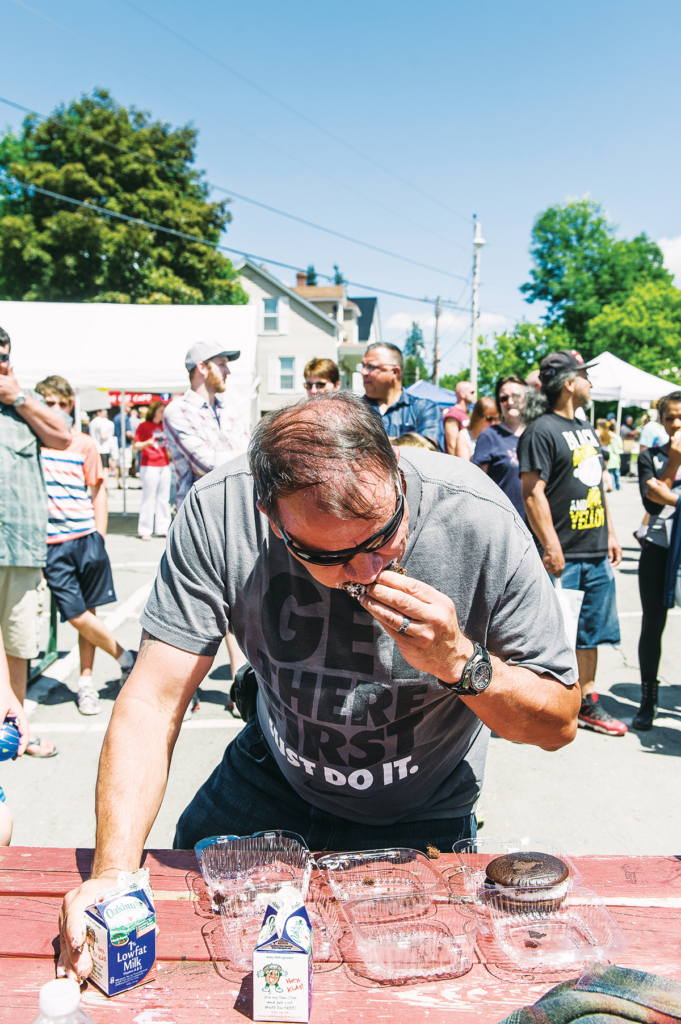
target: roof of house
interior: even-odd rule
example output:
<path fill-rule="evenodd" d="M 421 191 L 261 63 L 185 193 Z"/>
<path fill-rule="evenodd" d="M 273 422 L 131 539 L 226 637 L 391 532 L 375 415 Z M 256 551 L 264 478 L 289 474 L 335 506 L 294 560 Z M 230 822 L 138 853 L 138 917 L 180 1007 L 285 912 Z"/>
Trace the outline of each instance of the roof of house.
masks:
<path fill-rule="evenodd" d="M 337 331 L 339 327 L 338 322 L 320 309 L 316 304 L 310 302 L 298 289 L 289 287 L 271 274 L 262 266 L 246 257 L 233 266 L 238 274 L 246 267 L 260 276 L 271 285 L 293 298 L 320 319 L 327 325 L 331 325 Z"/>
<path fill-rule="evenodd" d="M 368 342 L 370 337 L 370 333 L 377 307 L 378 299 L 375 297 L 364 297 L 360 298 L 351 298 L 350 301 L 359 307 L 361 314 L 358 325 L 358 342 Z"/>
<path fill-rule="evenodd" d="M 304 285 L 299 287 L 294 287 L 293 291 L 306 298 L 312 300 L 345 299 L 345 289 L 343 285 L 325 286 L 316 286 Z"/>

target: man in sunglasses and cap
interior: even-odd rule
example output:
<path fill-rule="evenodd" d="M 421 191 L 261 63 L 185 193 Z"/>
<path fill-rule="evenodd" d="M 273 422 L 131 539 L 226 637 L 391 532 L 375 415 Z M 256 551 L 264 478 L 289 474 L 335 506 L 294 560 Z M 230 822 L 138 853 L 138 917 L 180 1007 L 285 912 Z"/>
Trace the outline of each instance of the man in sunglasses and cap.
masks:
<path fill-rule="evenodd" d="M 178 509 L 194 483 L 218 466 L 244 452 L 248 443 L 248 431 L 241 418 L 226 409 L 220 396 L 224 393 L 226 378 L 230 375 L 229 362 L 240 358 L 240 351 L 222 349 L 218 343 L 200 340 L 190 348 L 185 358 L 185 365 L 189 375 L 190 387 L 181 398 L 170 403 L 164 412 L 163 426 L 176 474 Z"/>
<path fill-rule="evenodd" d="M 563 588 L 584 591 L 577 631 L 577 657 L 582 701 L 578 726 L 609 735 L 620 736 L 628 732 L 626 724 L 612 717 L 599 701 L 595 681 L 599 645 L 620 644 L 620 634 L 613 567 L 621 562 L 622 551 L 616 537 L 603 489 L 603 461 L 599 451 L 601 443 L 590 424 L 575 414 L 590 403 L 591 386 L 583 359 L 577 351 L 559 351 L 547 355 L 540 364 L 541 400 L 535 395 L 532 403 L 542 414 L 528 425 L 518 444 L 519 468 L 528 522 L 537 540 L 546 570 L 555 579 L 561 579 Z"/>
<path fill-rule="evenodd" d="M 186 848 L 214 834 L 246 835 L 271 828 L 300 833 L 311 849 L 353 850 L 396 846 L 450 849 L 455 841 L 476 834 L 474 807 L 480 791 L 490 728 L 507 739 L 555 750 L 574 738 L 579 699 L 575 658 L 566 641 L 557 598 L 524 523 L 501 490 L 469 463 L 429 451 L 393 448 L 379 419 L 364 399 L 342 391 L 274 411 L 257 423 L 246 457 L 232 461 L 193 486 L 174 522 L 153 591 L 142 617 L 144 636 L 136 666 L 115 704 L 101 759 L 97 794 L 98 828 L 93 877 L 66 897 L 61 927 L 67 968 L 84 977 L 90 966 L 82 913 L 96 892 L 113 883 L 119 870 L 135 868 L 163 797 L 170 761 L 185 707 L 209 669 L 223 636 L 231 628 L 257 676 L 257 709 L 179 819 L 174 845 Z"/>

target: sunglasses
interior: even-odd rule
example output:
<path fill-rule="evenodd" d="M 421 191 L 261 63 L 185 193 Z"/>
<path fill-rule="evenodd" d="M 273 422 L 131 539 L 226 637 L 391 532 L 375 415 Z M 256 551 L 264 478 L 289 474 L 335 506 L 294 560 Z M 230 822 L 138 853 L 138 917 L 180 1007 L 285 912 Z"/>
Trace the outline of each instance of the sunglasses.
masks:
<path fill-rule="evenodd" d="M 70 408 L 71 402 L 67 400 L 59 400 L 51 398 L 44 398 L 43 400 L 48 407 L 51 408 L 58 405 L 62 409 L 66 410 Z"/>
<path fill-rule="evenodd" d="M 0 353 L 0 363 L 8 362 L 10 358 L 10 354 L 8 353 Z"/>
<path fill-rule="evenodd" d="M 515 393 L 499 397 L 499 402 L 502 404 L 506 404 L 510 400 L 519 401 L 523 396 L 519 393 Z"/>
<path fill-rule="evenodd" d="M 360 544 L 354 547 L 330 552 L 311 551 L 298 547 L 286 534 L 280 525 L 278 528 L 287 547 L 295 556 L 307 563 L 320 566 L 335 566 L 349 563 L 357 554 L 372 552 L 378 550 L 390 541 L 400 527 L 404 514 L 404 495 L 400 484 L 396 511 L 387 524 L 379 531 Z"/>
<path fill-rule="evenodd" d="M 319 382 L 313 382 L 305 381 L 304 387 L 307 391 L 311 391 L 316 389 L 320 390 L 324 390 L 329 382 L 325 381 Z"/>

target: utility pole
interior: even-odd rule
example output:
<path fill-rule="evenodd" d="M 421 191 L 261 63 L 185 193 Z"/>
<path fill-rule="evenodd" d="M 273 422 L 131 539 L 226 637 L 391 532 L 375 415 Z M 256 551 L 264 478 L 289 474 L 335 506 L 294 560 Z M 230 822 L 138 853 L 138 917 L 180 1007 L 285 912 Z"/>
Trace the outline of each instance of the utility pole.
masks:
<path fill-rule="evenodd" d="M 472 297 L 471 322 L 471 360 L 470 379 L 477 396 L 478 372 L 477 322 L 479 315 L 479 289 L 480 267 L 480 251 L 485 242 L 481 233 L 481 226 L 474 214 L 474 237 L 473 241 L 474 249 Z"/>
<path fill-rule="evenodd" d="M 438 370 L 439 358 L 438 335 L 440 312 L 440 297 L 436 299 L 435 316 L 434 352 L 434 354 L 432 381 L 436 386 L 438 383 Z"/>

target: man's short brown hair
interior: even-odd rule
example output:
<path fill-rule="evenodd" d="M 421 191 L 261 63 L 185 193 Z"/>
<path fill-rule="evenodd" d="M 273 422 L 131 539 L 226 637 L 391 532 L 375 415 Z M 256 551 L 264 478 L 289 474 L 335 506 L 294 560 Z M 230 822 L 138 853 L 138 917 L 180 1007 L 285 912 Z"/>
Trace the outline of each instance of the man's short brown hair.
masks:
<path fill-rule="evenodd" d="M 335 385 L 339 382 L 339 370 L 337 364 L 332 360 L 328 358 L 312 358 L 305 367 L 304 372 L 304 377 L 307 378 L 313 376 L 320 378 L 329 382 Z"/>
<path fill-rule="evenodd" d="M 54 394 L 63 399 L 70 401 L 74 400 L 74 392 L 68 381 L 63 377 L 56 375 L 52 375 L 37 383 L 35 390 L 44 397 L 48 394 Z"/>
<path fill-rule="evenodd" d="M 319 510 L 343 520 L 356 519 L 372 520 L 376 518 L 376 503 L 364 493 L 360 485 L 369 474 L 383 475 L 398 486 L 397 458 L 379 416 L 363 398 L 344 391 L 320 394 L 313 403 L 305 400 L 267 414 L 256 425 L 249 447 L 249 460 L 258 495 L 265 512 L 277 522 L 277 500 L 311 487 L 318 487 L 316 499 Z"/>

